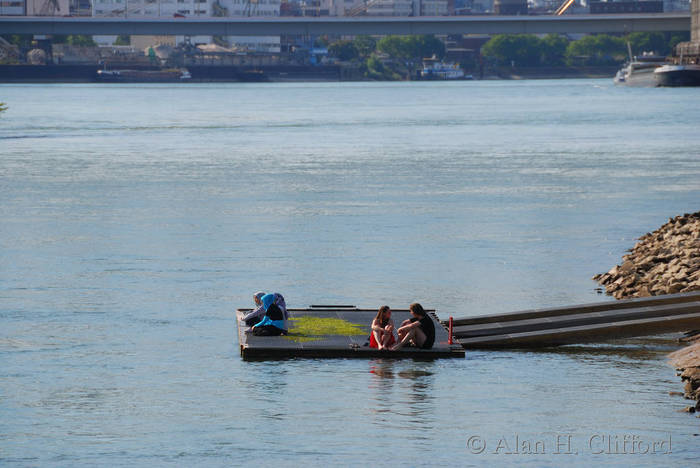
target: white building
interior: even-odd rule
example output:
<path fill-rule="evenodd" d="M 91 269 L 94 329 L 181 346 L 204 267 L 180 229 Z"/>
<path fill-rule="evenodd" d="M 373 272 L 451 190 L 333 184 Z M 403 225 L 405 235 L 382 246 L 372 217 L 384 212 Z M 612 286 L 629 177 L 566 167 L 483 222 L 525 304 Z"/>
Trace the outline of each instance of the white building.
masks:
<path fill-rule="evenodd" d="M 216 14 L 211 16 L 246 17 L 261 17 L 268 18 L 280 16 L 281 0 L 218 0 L 216 7 Z M 229 36 L 227 39 L 232 45 L 250 51 L 279 53 L 281 49 L 279 36 Z"/>
<path fill-rule="evenodd" d="M 21 16 L 25 15 L 25 0 L 0 0 L 0 16 Z"/>
<path fill-rule="evenodd" d="M 367 3 L 367 16 L 413 16 L 413 0 L 369 0 Z"/>
<path fill-rule="evenodd" d="M 159 18 L 192 17 L 278 17 L 280 12 L 280 0 L 93 0 L 93 17 Z M 232 36 L 227 39 L 234 45 L 250 50 L 269 52 L 280 52 L 280 41 L 279 36 L 251 37 L 244 37 Z M 203 44 L 212 42 L 212 36 L 195 36 L 191 37 L 177 36 L 175 43 L 181 43 L 187 41 L 193 44 Z M 141 38 L 138 43 L 143 43 L 145 39 Z"/>
<path fill-rule="evenodd" d="M 364 12 L 365 4 L 365 0 L 335 0 L 335 6 L 334 10 L 336 16 L 356 16 L 362 12 Z"/>
<path fill-rule="evenodd" d="M 67 16 L 71 14 L 69 0 L 0 0 L 0 16 Z"/>
<path fill-rule="evenodd" d="M 281 0 L 219 0 L 218 4 L 229 12 L 227 16 L 234 17 L 279 17 Z"/>
<path fill-rule="evenodd" d="M 169 17 L 171 18 L 177 15 L 199 17 L 206 17 L 210 16 L 209 0 L 93 0 L 93 17 L 117 17 L 140 18 Z"/>
<path fill-rule="evenodd" d="M 420 16 L 448 16 L 448 0 L 420 0 Z"/>
<path fill-rule="evenodd" d="M 368 16 L 448 16 L 448 0 L 365 0 L 361 2 L 354 0 L 346 0 L 346 5 L 344 9 L 345 15 L 352 16 L 358 16 L 358 14 L 365 14 Z"/>
<path fill-rule="evenodd" d="M 690 11 L 690 0 L 664 0 L 664 12 L 685 11 Z"/>

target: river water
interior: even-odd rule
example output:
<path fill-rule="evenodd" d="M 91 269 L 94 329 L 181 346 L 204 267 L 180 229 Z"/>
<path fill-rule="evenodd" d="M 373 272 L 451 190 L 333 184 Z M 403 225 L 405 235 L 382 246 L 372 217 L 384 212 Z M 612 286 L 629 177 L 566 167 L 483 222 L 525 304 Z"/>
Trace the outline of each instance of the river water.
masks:
<path fill-rule="evenodd" d="M 688 403 L 667 393 L 683 389 L 664 355 L 677 348 L 672 335 L 539 351 L 472 351 L 465 359 L 428 362 L 377 360 L 298 360 L 247 363 L 240 360 L 233 309 L 250 306 L 254 290 L 282 291 L 290 308 L 319 303 L 404 307 L 416 300 L 447 318 L 609 300 L 589 277 L 614 266 L 636 238 L 664 223 L 669 216 L 700 210 L 699 89 L 636 89 L 613 86 L 610 79 L 505 82 L 125 85 L 0 85 L 0 99 L 10 107 L 0 118 L 0 466 L 75 466 L 397 465 L 652 466 L 690 466 L 700 457 L 700 420 L 677 411 Z"/>

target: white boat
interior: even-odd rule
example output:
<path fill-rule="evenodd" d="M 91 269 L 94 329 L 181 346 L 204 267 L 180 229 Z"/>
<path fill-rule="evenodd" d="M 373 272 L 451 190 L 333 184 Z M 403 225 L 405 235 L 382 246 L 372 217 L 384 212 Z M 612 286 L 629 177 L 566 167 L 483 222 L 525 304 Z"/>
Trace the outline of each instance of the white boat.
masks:
<path fill-rule="evenodd" d="M 629 86 L 645 86 L 652 87 L 657 85 L 654 75 L 654 70 L 666 64 L 666 57 L 650 54 L 642 54 L 644 55 L 634 57 L 621 69 L 617 73 L 614 79 L 615 84 L 625 84 Z"/>
<path fill-rule="evenodd" d="M 464 71 L 456 64 L 453 63 L 443 62 L 436 58 L 432 57 L 423 59 L 423 67 L 420 73 L 420 78 L 423 80 L 452 80 L 473 79 L 472 75 L 465 75 Z"/>

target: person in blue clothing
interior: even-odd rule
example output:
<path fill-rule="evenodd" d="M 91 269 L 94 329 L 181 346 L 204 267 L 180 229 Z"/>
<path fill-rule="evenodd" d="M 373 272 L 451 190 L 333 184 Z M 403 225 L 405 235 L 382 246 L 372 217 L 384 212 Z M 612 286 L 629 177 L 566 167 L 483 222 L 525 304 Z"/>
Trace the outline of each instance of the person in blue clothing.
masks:
<path fill-rule="evenodd" d="M 260 322 L 259 322 L 252 327 L 252 334 L 259 336 L 278 336 L 283 334 L 287 334 L 286 319 L 286 314 L 275 302 L 276 294 L 267 294 L 261 298 L 264 309 L 265 307 L 265 314 Z"/>

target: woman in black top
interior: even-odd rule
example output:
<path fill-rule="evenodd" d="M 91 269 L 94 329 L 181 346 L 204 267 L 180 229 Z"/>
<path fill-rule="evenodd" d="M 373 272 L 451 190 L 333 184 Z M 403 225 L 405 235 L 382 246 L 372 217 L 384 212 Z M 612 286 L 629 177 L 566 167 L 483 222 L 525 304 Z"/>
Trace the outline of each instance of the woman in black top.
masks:
<path fill-rule="evenodd" d="M 431 349 L 434 343 L 435 337 L 435 330 L 433 322 L 419 303 L 414 303 L 409 306 L 409 310 L 412 314 L 412 318 L 403 322 L 401 326 L 397 331 L 399 339 L 399 343 L 391 349 L 396 350 L 401 349 L 403 346 L 408 345 L 423 349 Z"/>

